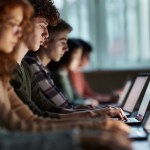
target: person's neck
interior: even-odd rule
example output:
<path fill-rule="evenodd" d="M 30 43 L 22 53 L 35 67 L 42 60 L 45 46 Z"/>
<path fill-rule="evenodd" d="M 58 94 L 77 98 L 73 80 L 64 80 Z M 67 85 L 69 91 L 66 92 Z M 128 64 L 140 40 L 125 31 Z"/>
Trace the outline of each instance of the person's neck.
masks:
<path fill-rule="evenodd" d="M 37 55 L 41 61 L 44 67 L 45 65 L 45 67 L 50 63 L 51 59 L 46 56 L 42 51 L 38 51 L 37 54 Z"/>
<path fill-rule="evenodd" d="M 21 65 L 22 60 L 28 51 L 27 45 L 26 44 L 22 42 L 22 43 L 19 44 L 17 57 L 16 60 L 19 65 Z"/>

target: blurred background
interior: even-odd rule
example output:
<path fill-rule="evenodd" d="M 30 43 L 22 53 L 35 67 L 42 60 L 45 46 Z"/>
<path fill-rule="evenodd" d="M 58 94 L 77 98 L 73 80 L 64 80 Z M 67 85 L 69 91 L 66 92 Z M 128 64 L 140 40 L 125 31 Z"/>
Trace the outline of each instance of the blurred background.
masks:
<path fill-rule="evenodd" d="M 150 0 L 54 0 L 55 4 L 60 9 L 61 17 L 67 21 L 72 25 L 74 29 L 70 36 L 71 37 L 79 37 L 90 42 L 93 46 L 94 51 L 93 51 L 91 59 L 91 63 L 92 69 L 107 69 L 112 68 L 110 69 L 146 68 L 150 68 Z"/>
<path fill-rule="evenodd" d="M 87 68 L 90 72 L 87 73 L 86 76 L 91 84 L 91 86 L 97 90 L 101 90 L 106 91 L 97 86 L 94 85 L 97 84 L 97 80 L 104 86 L 110 84 L 110 89 L 120 86 L 128 75 L 133 75 L 139 72 L 148 72 L 150 69 L 150 0 L 53 0 L 59 10 L 62 18 L 68 22 L 72 25 L 74 30 L 70 35 L 70 37 L 78 37 L 83 39 L 91 43 L 93 47 L 93 51 L 91 55 L 91 61 L 89 67 Z M 112 76 L 112 78 L 109 77 Z"/>

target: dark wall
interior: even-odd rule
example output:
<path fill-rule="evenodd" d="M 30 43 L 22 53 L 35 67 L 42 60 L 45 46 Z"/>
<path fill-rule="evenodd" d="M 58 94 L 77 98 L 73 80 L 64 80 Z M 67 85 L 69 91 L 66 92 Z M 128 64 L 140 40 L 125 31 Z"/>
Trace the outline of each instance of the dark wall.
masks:
<path fill-rule="evenodd" d="M 107 93 L 109 93 L 115 89 L 117 89 L 123 86 L 125 81 L 129 75 L 130 76 L 131 76 L 135 78 L 138 73 L 145 73 L 150 72 L 150 69 L 147 69 L 143 70 L 138 70 L 130 71 L 132 70 L 120 71 L 97 71 L 87 72 L 86 71 L 85 76 L 90 85 L 92 89 L 98 92 Z"/>

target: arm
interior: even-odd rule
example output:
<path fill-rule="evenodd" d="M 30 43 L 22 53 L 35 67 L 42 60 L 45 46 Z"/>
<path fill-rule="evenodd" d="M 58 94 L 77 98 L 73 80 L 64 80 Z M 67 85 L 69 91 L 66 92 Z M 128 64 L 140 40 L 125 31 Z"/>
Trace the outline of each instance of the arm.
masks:
<path fill-rule="evenodd" d="M 22 74 L 19 67 L 17 67 L 14 72 L 14 76 L 12 80 L 11 79 L 11 84 L 14 88 L 16 93 L 19 97 L 33 112 L 34 113 L 40 116 L 46 117 L 57 118 L 59 117 L 57 116 L 59 115 L 50 113 L 47 111 L 43 111 L 39 109 L 35 103 L 31 100 L 30 93 L 29 94 L 30 90 L 30 87 L 26 87 L 25 84 L 28 84 L 23 82 L 25 82 L 22 76 Z M 30 81 L 31 80 L 27 81 L 30 85 Z"/>

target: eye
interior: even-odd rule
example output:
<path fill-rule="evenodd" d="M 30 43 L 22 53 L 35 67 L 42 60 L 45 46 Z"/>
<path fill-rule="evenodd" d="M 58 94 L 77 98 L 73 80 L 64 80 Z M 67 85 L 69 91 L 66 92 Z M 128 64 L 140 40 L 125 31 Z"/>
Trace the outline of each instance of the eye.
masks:
<path fill-rule="evenodd" d="M 62 44 L 65 45 L 68 43 L 66 41 L 62 41 Z"/>
<path fill-rule="evenodd" d="M 44 28 L 44 26 L 42 25 L 39 26 L 42 28 Z"/>
<path fill-rule="evenodd" d="M 12 27 L 19 26 L 19 25 L 13 22 L 8 22 L 8 25 Z"/>

